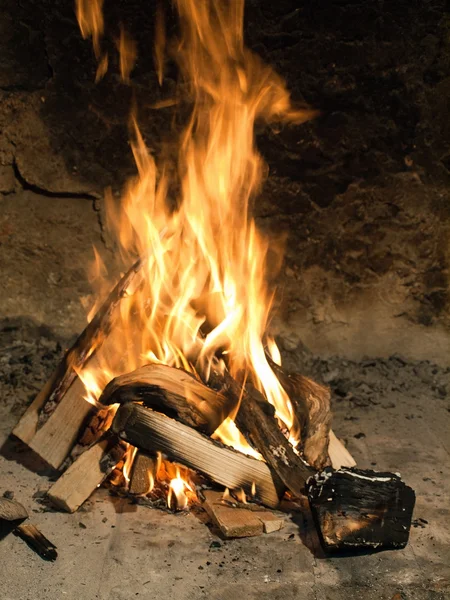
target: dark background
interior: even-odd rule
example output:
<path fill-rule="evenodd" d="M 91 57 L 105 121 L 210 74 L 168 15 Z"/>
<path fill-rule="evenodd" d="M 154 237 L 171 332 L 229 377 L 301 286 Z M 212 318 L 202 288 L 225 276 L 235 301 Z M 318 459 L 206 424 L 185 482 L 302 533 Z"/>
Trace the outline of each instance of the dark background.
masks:
<path fill-rule="evenodd" d="M 294 332 L 294 342 L 322 337 L 332 344 L 340 327 L 353 332 L 354 345 L 368 346 L 362 331 L 370 325 L 371 335 L 398 339 L 395 329 L 424 328 L 445 331 L 449 323 L 448 270 L 450 146 L 450 16 L 443 0 L 347 1 L 246 0 L 246 42 L 285 78 L 293 98 L 321 110 L 321 116 L 307 125 L 259 128 L 256 141 L 269 166 L 269 177 L 255 210 L 260 225 L 270 231 L 287 231 L 288 239 L 281 298 L 282 331 Z M 96 65 L 90 41 L 82 39 L 75 18 L 72 0 L 1 0 L 0 25 L 0 161 L 4 193 L 18 185 L 49 195 L 95 199 L 102 214 L 101 192 L 108 185 L 118 188 L 134 170 L 128 142 L 127 120 L 132 99 L 136 100 L 147 145 L 156 152 L 173 129 L 174 109 L 153 110 L 152 104 L 175 93 L 177 68 L 169 63 L 163 87 L 158 86 L 152 60 L 154 2 L 146 0 L 105 0 L 107 29 L 103 43 L 110 56 L 110 70 L 101 82 L 94 84 Z M 115 43 L 120 21 L 137 41 L 139 56 L 130 86 L 119 81 Z M 168 2 L 166 8 L 169 31 L 176 29 L 176 19 Z"/>

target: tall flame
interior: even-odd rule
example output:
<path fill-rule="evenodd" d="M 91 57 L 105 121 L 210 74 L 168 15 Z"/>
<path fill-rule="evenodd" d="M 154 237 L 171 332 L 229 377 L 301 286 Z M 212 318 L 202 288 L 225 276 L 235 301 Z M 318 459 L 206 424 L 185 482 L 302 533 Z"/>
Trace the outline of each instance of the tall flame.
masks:
<path fill-rule="evenodd" d="M 313 111 L 294 109 L 282 79 L 256 55 L 244 47 L 243 32 L 244 0 L 174 0 L 179 13 L 181 34 L 176 44 L 166 45 L 162 17 L 159 12 L 157 42 L 154 52 L 160 83 L 163 77 L 164 47 L 171 48 L 192 107 L 190 117 L 179 139 L 178 166 L 179 198 L 168 197 L 170 165 L 163 160 L 159 169 L 144 142 L 136 115 L 132 116 L 133 152 L 138 174 L 127 185 L 118 206 L 109 193 L 106 198 L 108 226 L 116 235 L 123 264 L 131 264 L 137 256 L 145 257 L 145 277 L 121 304 L 120 322 L 111 335 L 113 352 L 108 354 L 100 377 L 104 385 L 105 368 L 111 377 L 152 360 L 187 368 L 191 365 L 206 378 L 213 356 L 224 353 L 231 374 L 247 376 L 275 407 L 278 416 L 288 428 L 293 428 L 294 420 L 289 400 L 267 361 L 264 346 L 269 342 L 271 355 L 279 358 L 275 342 L 267 337 L 266 330 L 274 294 L 267 286 L 268 239 L 258 230 L 251 215 L 251 205 L 261 186 L 266 167 L 254 144 L 254 121 L 290 120 L 299 123 L 313 117 Z M 91 34 L 95 42 L 102 33 L 103 21 L 91 13 L 95 7 L 101 7 L 101 0 L 91 3 L 77 0 L 79 21 L 83 34 Z M 127 79 L 135 53 L 128 36 L 121 36 L 120 56 L 133 59 L 121 70 Z"/>

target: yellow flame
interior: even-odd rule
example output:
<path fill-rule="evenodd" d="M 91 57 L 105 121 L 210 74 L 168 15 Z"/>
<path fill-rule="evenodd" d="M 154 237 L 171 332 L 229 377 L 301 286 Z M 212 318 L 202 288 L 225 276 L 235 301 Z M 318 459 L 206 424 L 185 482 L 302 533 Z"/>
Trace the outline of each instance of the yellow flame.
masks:
<path fill-rule="evenodd" d="M 217 439 L 243 453 L 260 460 L 263 460 L 260 454 L 250 446 L 232 419 L 226 418 L 218 428 L 217 428 L 212 437 Z"/>
<path fill-rule="evenodd" d="M 207 379 L 212 360 L 222 353 L 232 375 L 244 374 L 274 406 L 278 417 L 289 430 L 295 426 L 291 403 L 267 361 L 264 344 L 274 293 L 267 285 L 269 240 L 259 231 L 251 214 L 251 206 L 261 187 L 266 167 L 254 144 L 254 127 L 257 120 L 303 122 L 315 115 L 313 111 L 293 108 L 283 80 L 256 55 L 246 48 L 243 41 L 243 0 L 220 2 L 212 0 L 174 0 L 180 19 L 180 36 L 176 43 L 166 44 L 161 12 L 158 17 L 155 56 L 159 81 L 163 76 L 163 54 L 166 47 L 179 66 L 183 87 L 183 102 L 192 104 L 192 112 L 179 138 L 177 174 L 178 197 L 169 196 L 173 175 L 171 163 L 160 160 L 158 170 L 153 156 L 145 145 L 135 113 L 132 117 L 132 149 L 138 173 L 127 185 L 118 204 L 109 192 L 105 197 L 108 227 L 116 236 L 123 268 L 137 260 L 137 256 L 145 257 L 144 276 L 131 294 L 121 301 L 119 318 L 107 340 L 113 350 L 102 358 L 102 368 L 96 371 L 100 390 L 110 378 L 151 361 L 195 370 Z M 83 36 L 93 35 L 94 49 L 103 32 L 103 21 L 100 17 L 102 1 L 77 0 L 77 13 Z M 216 435 L 252 455 L 256 454 L 239 434 L 229 418 L 217 431 Z M 130 40 L 124 38 L 121 53 L 122 75 L 127 78 L 136 54 L 129 50 Z M 273 340 L 268 340 L 271 355 L 278 364 L 281 356 Z M 99 397 L 96 388 L 92 397 Z"/>
<path fill-rule="evenodd" d="M 177 510 L 183 510 L 187 507 L 188 503 L 188 498 L 186 492 L 188 490 L 192 492 L 192 487 L 181 477 L 178 467 L 177 469 L 177 473 L 175 478 L 171 479 L 169 486 L 169 488 L 167 500 L 167 504 L 169 508 Z"/>
<path fill-rule="evenodd" d="M 238 489 L 233 492 L 235 497 L 240 503 L 247 504 L 247 500 L 246 495 L 243 489 L 241 488 Z"/>
<path fill-rule="evenodd" d="M 123 473 L 124 479 L 126 483 L 126 487 L 128 487 L 130 480 L 130 475 L 133 462 L 137 451 L 137 447 L 129 446 L 126 453 L 123 469 Z"/>

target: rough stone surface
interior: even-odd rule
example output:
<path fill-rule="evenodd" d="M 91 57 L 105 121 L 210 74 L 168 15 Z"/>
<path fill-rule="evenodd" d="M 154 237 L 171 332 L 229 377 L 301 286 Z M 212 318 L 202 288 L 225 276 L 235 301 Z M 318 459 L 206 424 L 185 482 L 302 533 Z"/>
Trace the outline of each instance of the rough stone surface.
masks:
<path fill-rule="evenodd" d="M 5 317 L 28 317 L 44 327 L 51 327 L 60 333 L 68 336 L 81 332 L 86 323 L 86 312 L 82 305 L 82 300 L 89 304 L 92 290 L 88 280 L 88 268 L 93 259 L 93 243 L 102 250 L 100 228 L 97 215 L 92 202 L 78 198 L 57 198 L 39 195 L 31 191 L 22 191 L 0 197 L 0 261 L 2 280 L 2 293 L 0 299 L 0 316 Z"/>
<path fill-rule="evenodd" d="M 40 464 L 14 442 L 4 442 L 0 459 L 2 476 L 0 492 L 13 491 L 15 498 L 29 510 L 32 520 L 58 548 L 59 557 L 53 564 L 42 561 L 19 539 L 10 535 L 0 543 L 0 560 L 3 568 L 2 599 L 83 600 L 127 600 L 138 597 L 154 600 L 165 597 L 183 600 L 206 598 L 213 600 L 234 600 L 237 595 L 247 599 L 296 599 L 444 600 L 450 596 L 450 540 L 448 499 L 450 475 L 448 430 L 450 425 L 450 370 L 427 362 L 414 362 L 395 357 L 354 362 L 335 357 L 325 360 L 309 354 L 285 353 L 286 365 L 312 375 L 319 373 L 333 389 L 334 430 L 345 442 L 361 468 L 400 471 L 405 482 L 415 488 L 417 499 L 410 539 L 406 550 L 323 558 L 308 512 L 294 512 L 283 530 L 267 536 L 237 540 L 222 541 L 215 530 L 205 525 L 205 515 L 197 511 L 187 515 L 172 515 L 108 495 L 107 490 L 99 489 L 77 513 L 70 515 L 50 510 L 39 500 L 52 483 Z M 0 326 L 0 444 L 4 441 L 21 412 L 56 363 L 67 340 L 24 319 L 4 322 Z"/>
<path fill-rule="evenodd" d="M 368 0 L 316 2 L 246 0 L 246 42 L 286 78 L 295 101 L 305 101 L 321 110 L 321 116 L 307 125 L 259 128 L 256 141 L 269 166 L 269 178 L 255 209 L 259 224 L 270 232 L 287 232 L 287 262 L 281 277 L 282 296 L 280 332 L 295 345 L 301 340 L 320 354 L 338 351 L 352 357 L 401 351 L 419 359 L 428 356 L 441 363 L 450 350 L 448 281 L 450 150 L 450 132 L 448 120 L 450 49 L 450 21 L 444 0 L 387 3 Z M 103 47 L 109 53 L 110 68 L 104 80 L 94 85 L 96 65 L 89 40 L 82 39 L 75 19 L 72 0 L 5 0 L 0 23 L 0 165 L 14 168 L 17 181 L 26 188 L 52 195 L 69 195 L 90 199 L 100 196 L 105 186 L 119 187 L 134 170 L 128 143 L 127 121 L 132 98 L 136 100 L 145 141 L 156 152 L 170 135 L 173 123 L 182 120 L 173 107 L 155 111 L 154 104 L 175 94 L 176 70 L 169 61 L 162 89 L 158 85 L 151 58 L 155 1 L 115 0 L 105 3 L 106 31 Z M 115 44 L 120 21 L 138 42 L 139 58 L 129 86 L 119 82 Z M 175 15 L 167 8 L 168 31 L 175 30 Z"/>

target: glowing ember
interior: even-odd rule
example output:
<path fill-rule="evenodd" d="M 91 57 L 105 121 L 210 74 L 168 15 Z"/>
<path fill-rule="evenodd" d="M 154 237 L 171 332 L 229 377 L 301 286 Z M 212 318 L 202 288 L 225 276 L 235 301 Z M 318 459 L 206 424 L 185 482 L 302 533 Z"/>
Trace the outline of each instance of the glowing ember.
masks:
<path fill-rule="evenodd" d="M 281 361 L 275 342 L 265 334 L 274 294 L 267 286 L 269 241 L 257 228 L 251 214 L 251 205 L 261 186 L 266 167 L 254 144 L 255 120 L 303 122 L 314 115 L 313 111 L 293 109 L 283 80 L 243 45 L 243 0 L 219 1 L 174 0 L 179 14 L 181 35 L 176 44 L 166 44 L 163 14 L 158 12 L 154 57 L 160 83 L 164 75 L 164 52 L 167 47 L 178 65 L 183 85 L 183 97 L 192 107 L 190 117 L 179 138 L 178 171 L 175 179 L 180 190 L 178 198 L 169 197 L 171 167 L 162 160 L 158 168 L 141 135 L 136 115 L 132 115 L 133 151 L 138 175 L 128 183 L 119 204 L 114 201 L 111 193 L 106 195 L 108 228 L 116 235 L 124 271 L 138 257 L 145 257 L 144 276 L 120 303 L 120 317 L 108 339 L 108 345 L 114 352 L 101 352 L 99 368 L 80 375 L 88 390 L 88 397 L 92 402 L 112 377 L 132 370 L 147 362 L 158 362 L 195 371 L 207 380 L 212 359 L 222 354 L 232 375 L 244 374 L 275 407 L 278 418 L 288 430 L 295 426 L 290 400 L 266 360 L 265 344 L 276 364 Z M 100 42 L 103 33 L 102 0 L 77 0 L 77 15 L 83 36 L 92 36 L 95 53 L 103 70 Z M 231 420 L 227 419 L 214 434 L 224 442 L 260 458 L 246 443 Z M 128 79 L 136 57 L 136 46 L 123 30 L 118 44 L 122 77 Z M 95 272 L 99 299 L 112 287 L 97 256 Z M 180 506 L 186 483 L 176 477 L 170 487 Z M 173 98 L 161 105 L 174 105 Z"/>

